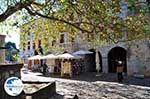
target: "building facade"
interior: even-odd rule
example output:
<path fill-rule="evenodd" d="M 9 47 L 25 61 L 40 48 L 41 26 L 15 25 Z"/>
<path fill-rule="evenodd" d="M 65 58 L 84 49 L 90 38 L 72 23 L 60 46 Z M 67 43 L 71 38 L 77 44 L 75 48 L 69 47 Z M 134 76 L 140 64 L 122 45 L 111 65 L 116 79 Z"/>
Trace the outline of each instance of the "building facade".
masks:
<path fill-rule="evenodd" d="M 27 34 L 26 38 L 25 36 L 26 40 L 27 41 L 23 42 L 22 46 L 23 45 L 20 52 L 20 58 L 23 63 L 27 63 L 27 59 L 32 56 L 37 55 L 43 54 L 41 43 L 41 39 L 34 39 L 34 34 L 32 33 L 27 33 Z"/>
<path fill-rule="evenodd" d="M 67 36 L 67 32 L 66 34 L 62 33 L 60 33 L 59 39 L 56 40 L 52 42 L 52 46 L 54 46 L 54 48 L 50 47 L 52 48 L 51 50 L 52 54 L 54 49 L 57 53 L 56 46 L 64 49 L 61 51 L 66 51 L 70 53 L 72 53 L 75 51 L 83 49 L 84 50 L 91 50 L 91 49 L 95 51 L 97 50 L 100 54 L 99 56 L 101 61 L 100 60 L 101 70 L 104 73 L 116 73 L 116 60 L 120 60 L 123 61 L 124 65 L 124 72 L 128 74 L 129 75 L 139 74 L 141 75 L 150 76 L 150 65 L 149 67 L 150 61 L 150 40 L 148 39 L 138 40 L 130 41 L 130 44 L 126 42 L 119 43 L 113 44 L 115 43 L 111 43 L 101 44 L 95 48 L 92 47 L 93 44 L 90 42 L 82 40 L 82 33 L 81 35 L 77 35 L 77 37 L 72 41 L 67 40 L 67 38 L 70 38 Z M 30 56 L 35 55 L 35 49 L 39 47 L 40 46 L 38 46 L 34 48 L 35 45 L 30 43 L 31 44 L 27 46 L 26 45 L 26 50 L 24 51 L 24 55 L 28 55 Z M 95 54 L 90 57 L 95 57 L 96 54 L 94 53 Z M 29 41 L 31 42 L 34 41 L 30 39 Z M 96 69 L 96 66 L 93 67 L 91 67 Z M 48 46 L 51 46 L 51 42 L 50 45 Z M 95 62 L 94 60 L 93 62 Z M 30 48 L 32 49 L 29 49 Z"/>
<path fill-rule="evenodd" d="M 134 40 L 129 42 L 120 42 L 113 44 L 115 43 L 108 43 L 100 44 L 94 48 L 93 47 L 93 43 L 83 40 L 83 36 L 85 36 L 81 33 L 79 33 L 72 39 L 69 35 L 69 33 L 65 32 L 60 32 L 59 35 L 57 35 L 56 39 L 46 41 L 48 42 L 47 46 L 49 46 L 50 51 L 53 52 L 57 52 L 56 48 L 61 49 L 62 47 L 62 51 L 66 51 L 71 53 L 73 52 L 81 49 L 86 50 L 94 51 L 98 50 L 100 59 L 101 61 L 100 65 L 101 69 L 100 71 L 106 73 L 116 73 L 116 60 L 120 60 L 123 61 L 124 68 L 124 72 L 130 75 L 138 74 L 146 76 L 150 76 L 150 65 L 149 67 L 150 61 L 150 39 L 148 38 L 138 40 Z M 121 10 L 120 17 L 124 19 L 127 15 L 129 15 L 137 13 L 137 11 L 133 12 L 129 12 L 127 8 L 127 3 L 122 0 L 121 4 L 120 2 L 121 8 Z M 27 50 L 28 48 L 27 46 L 30 45 L 31 50 L 29 50 L 28 49 L 29 53 L 33 53 L 34 45 L 32 42 L 36 39 L 38 39 L 33 37 L 35 36 L 30 35 L 31 38 L 33 38 L 35 39 L 29 39 L 30 43 L 31 44 L 27 43 L 25 44 L 26 48 L 23 48 Z M 91 59 L 95 59 L 95 52 L 94 55 L 89 56 L 94 58 Z M 43 40 L 42 37 L 37 37 L 40 38 L 41 38 L 41 44 Z M 92 68 L 96 69 L 96 66 L 92 65 L 90 66 L 94 66 Z M 91 60 L 94 62 L 95 62 L 95 60 Z M 25 53 L 27 53 L 25 50 Z M 49 38 L 50 40 L 50 35 Z"/>
<path fill-rule="evenodd" d="M 150 61 L 150 41 L 149 39 L 146 39 L 142 40 L 137 40 L 130 42 L 130 44 L 125 43 L 127 42 L 119 43 L 116 44 L 110 43 L 102 45 L 96 47 L 95 51 L 97 50 L 100 54 L 99 56 L 101 61 L 100 65 L 103 73 L 116 73 L 116 60 L 121 60 L 123 62 L 124 68 L 124 72 L 128 74 L 129 75 L 139 74 L 141 75 L 150 76 L 150 65 L 149 67 Z M 85 44 L 80 44 L 78 45 L 78 49 L 84 49 L 89 50 L 93 48 L 89 47 L 90 45 L 91 47 L 90 43 L 83 43 Z"/>

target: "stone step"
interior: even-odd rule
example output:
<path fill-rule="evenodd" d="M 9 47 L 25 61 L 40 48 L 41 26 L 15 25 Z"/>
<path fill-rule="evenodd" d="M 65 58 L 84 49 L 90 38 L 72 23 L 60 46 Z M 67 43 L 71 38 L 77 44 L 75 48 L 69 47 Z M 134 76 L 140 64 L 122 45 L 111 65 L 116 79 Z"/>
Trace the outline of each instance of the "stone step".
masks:
<path fill-rule="evenodd" d="M 39 84 L 40 83 L 32 83 L 34 82 L 25 84 L 24 90 L 26 97 L 25 99 L 49 99 L 49 97 L 51 97 L 55 95 L 56 93 L 56 83 L 54 82 L 47 83 L 43 83 Z"/>
<path fill-rule="evenodd" d="M 77 95 L 69 95 L 71 94 L 67 95 L 69 94 L 65 95 L 55 94 L 55 95 L 49 98 L 50 99 L 79 99 Z"/>

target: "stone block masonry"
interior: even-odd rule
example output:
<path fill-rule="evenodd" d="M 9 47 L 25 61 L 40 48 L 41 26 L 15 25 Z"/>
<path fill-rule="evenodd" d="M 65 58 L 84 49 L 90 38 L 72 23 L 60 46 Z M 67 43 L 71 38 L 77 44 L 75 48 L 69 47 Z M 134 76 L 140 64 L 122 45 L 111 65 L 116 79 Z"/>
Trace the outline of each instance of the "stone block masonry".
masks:
<path fill-rule="evenodd" d="M 21 78 L 20 71 L 23 65 L 24 64 L 0 64 L 0 99 L 24 99 L 24 94 L 23 93 L 20 95 L 16 97 L 12 97 L 7 94 L 4 89 L 4 84 L 7 78 L 14 76 L 20 78 Z"/>

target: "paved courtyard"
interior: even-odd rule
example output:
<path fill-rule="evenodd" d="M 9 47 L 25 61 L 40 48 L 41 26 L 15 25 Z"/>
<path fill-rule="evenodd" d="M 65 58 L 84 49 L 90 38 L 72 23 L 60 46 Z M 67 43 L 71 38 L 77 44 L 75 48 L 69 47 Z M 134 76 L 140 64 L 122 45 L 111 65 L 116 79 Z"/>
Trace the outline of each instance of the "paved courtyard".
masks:
<path fill-rule="evenodd" d="M 79 99 L 150 99 L 150 78 L 141 79 L 137 78 L 130 77 L 126 77 L 123 83 L 120 83 L 116 82 L 116 75 L 114 74 L 104 74 L 90 73 L 82 74 L 81 76 L 77 76 L 70 79 L 71 78 L 60 78 L 48 75 L 47 76 L 49 77 L 45 77 L 40 74 L 41 73 L 35 73 L 29 72 L 25 74 L 23 72 L 22 75 L 22 80 L 27 81 L 56 81 L 56 89 L 58 94 L 53 97 L 49 98 L 52 99 L 70 99 L 66 97 L 63 96 L 79 95 Z"/>

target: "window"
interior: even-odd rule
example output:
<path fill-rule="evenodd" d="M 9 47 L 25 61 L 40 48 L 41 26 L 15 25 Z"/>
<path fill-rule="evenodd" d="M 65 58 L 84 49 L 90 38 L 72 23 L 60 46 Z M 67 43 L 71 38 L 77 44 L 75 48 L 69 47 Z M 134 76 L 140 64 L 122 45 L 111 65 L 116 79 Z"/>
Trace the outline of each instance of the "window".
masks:
<path fill-rule="evenodd" d="M 41 40 L 38 40 L 38 48 L 42 47 L 41 46 Z"/>
<path fill-rule="evenodd" d="M 28 45 L 28 50 L 30 50 L 30 45 Z"/>
<path fill-rule="evenodd" d="M 28 45 L 26 46 L 28 46 L 28 50 L 30 50 L 30 41 L 28 41 Z"/>
<path fill-rule="evenodd" d="M 73 43 L 75 39 L 72 37 L 71 40 L 72 44 Z"/>
<path fill-rule="evenodd" d="M 23 48 L 25 48 L 26 44 L 24 42 L 23 44 Z"/>
<path fill-rule="evenodd" d="M 28 41 L 28 46 L 30 46 L 30 41 Z"/>
<path fill-rule="evenodd" d="M 33 43 L 33 49 L 35 49 L 35 46 L 36 48 L 34 41 Z"/>
<path fill-rule="evenodd" d="M 64 43 L 64 34 L 61 34 L 60 37 L 60 43 Z"/>
<path fill-rule="evenodd" d="M 41 45 L 41 40 L 38 40 L 39 45 Z"/>
<path fill-rule="evenodd" d="M 56 42 L 56 40 L 53 40 L 52 42 L 52 46 L 55 46 Z"/>

